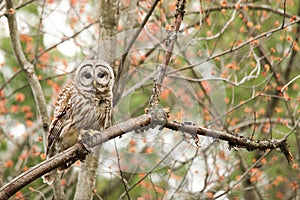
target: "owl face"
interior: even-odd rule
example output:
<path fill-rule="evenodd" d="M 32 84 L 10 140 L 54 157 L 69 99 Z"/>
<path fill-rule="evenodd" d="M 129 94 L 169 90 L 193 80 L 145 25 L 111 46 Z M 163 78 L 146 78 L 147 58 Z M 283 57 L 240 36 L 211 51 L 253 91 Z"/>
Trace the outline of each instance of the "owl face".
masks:
<path fill-rule="evenodd" d="M 108 88 L 112 89 L 111 87 L 113 86 L 114 76 L 113 72 L 111 68 L 108 64 L 103 61 L 99 60 L 89 60 L 84 62 L 83 62 L 76 72 L 75 80 L 77 84 L 75 85 L 79 85 L 81 89 L 85 89 L 85 90 L 102 92 Z"/>

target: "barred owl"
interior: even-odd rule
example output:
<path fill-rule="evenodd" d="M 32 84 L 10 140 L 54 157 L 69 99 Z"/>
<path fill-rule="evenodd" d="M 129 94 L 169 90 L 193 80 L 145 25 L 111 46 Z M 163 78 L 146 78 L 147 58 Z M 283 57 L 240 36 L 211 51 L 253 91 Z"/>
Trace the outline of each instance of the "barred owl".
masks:
<path fill-rule="evenodd" d="M 49 128 L 49 132 L 47 140 L 46 151 L 47 159 L 63 151 L 77 143 L 79 135 L 80 129 L 92 129 L 100 131 L 108 127 L 110 123 L 113 96 L 112 89 L 114 82 L 114 75 L 110 66 L 102 60 L 89 60 L 82 63 L 77 70 L 73 81 L 66 87 L 63 90 L 57 98 L 54 113 L 54 118 L 51 123 Z M 65 165 L 61 166 L 56 170 L 54 170 L 43 176 L 44 182 L 51 184 L 55 177 L 57 170 L 62 171 L 69 167 L 68 162 Z"/>

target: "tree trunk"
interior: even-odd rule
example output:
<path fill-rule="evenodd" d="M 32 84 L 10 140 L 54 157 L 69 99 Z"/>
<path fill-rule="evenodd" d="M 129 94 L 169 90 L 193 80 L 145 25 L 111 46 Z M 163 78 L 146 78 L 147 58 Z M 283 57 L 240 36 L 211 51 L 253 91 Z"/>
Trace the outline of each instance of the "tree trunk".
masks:
<path fill-rule="evenodd" d="M 101 146 L 98 146 L 93 149 L 94 153 L 89 154 L 86 158 L 86 160 L 82 163 L 81 164 L 81 169 L 78 175 L 78 180 L 76 189 L 75 198 L 73 199 L 80 200 L 91 200 L 93 196 L 93 192 L 94 192 L 97 174 L 98 164 L 98 160 Z"/>
<path fill-rule="evenodd" d="M 108 40 L 112 39 L 117 32 L 117 28 L 119 19 L 119 0 L 101 0 L 99 3 L 99 16 L 100 20 L 99 27 L 98 53 L 97 58 L 105 61 L 109 63 L 113 67 L 114 71 L 116 71 L 115 67 L 112 62 L 114 61 L 115 57 L 115 42 L 113 41 L 107 42 L 105 46 L 101 44 L 101 41 Z M 91 200 L 93 197 L 93 193 L 95 189 L 97 173 L 100 150 L 101 146 L 98 146 L 93 149 L 93 153 L 89 154 L 84 162 L 85 163 L 81 163 L 81 169 L 78 176 L 78 181 L 76 189 L 75 198 L 77 200 Z"/>
<path fill-rule="evenodd" d="M 114 63 L 116 56 L 115 57 L 116 52 L 115 43 L 116 45 L 115 37 L 112 37 L 116 35 L 118 29 L 119 14 L 119 10 L 120 0 L 101 0 L 99 3 L 99 28 L 98 49 L 98 59 L 104 60 L 105 61 L 110 64 L 113 69 L 115 73 L 115 77 L 117 77 L 116 71 L 117 72 L 116 66 L 117 67 Z"/>

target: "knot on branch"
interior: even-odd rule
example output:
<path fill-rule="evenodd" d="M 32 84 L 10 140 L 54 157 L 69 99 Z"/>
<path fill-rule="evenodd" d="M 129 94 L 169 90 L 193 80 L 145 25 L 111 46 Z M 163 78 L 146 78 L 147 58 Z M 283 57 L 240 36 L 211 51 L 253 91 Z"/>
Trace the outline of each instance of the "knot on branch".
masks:
<path fill-rule="evenodd" d="M 230 133 L 233 137 L 228 141 L 228 145 L 229 145 L 228 149 L 231 150 L 231 149 L 238 150 L 238 148 L 244 148 L 249 151 L 253 151 L 253 150 L 261 148 L 259 147 L 259 143 L 260 141 L 258 139 L 254 141 L 249 138 L 242 135 L 241 135 L 234 133 Z M 256 146 L 254 145 L 257 144 Z"/>
<path fill-rule="evenodd" d="M 289 150 L 288 145 L 286 141 L 288 140 L 285 139 L 283 140 L 281 140 L 280 144 L 279 142 L 279 147 L 281 151 L 285 156 L 289 164 L 291 164 L 293 161 L 293 156 Z"/>
<path fill-rule="evenodd" d="M 153 105 L 148 112 L 148 115 L 149 113 L 151 117 L 151 121 L 149 125 L 148 126 L 152 128 L 156 127 L 154 126 L 159 126 L 161 130 L 165 125 L 167 120 L 167 119 L 169 116 L 169 108 L 162 108 L 157 105 Z"/>
<path fill-rule="evenodd" d="M 148 112 L 148 114 L 150 114 L 152 120 L 150 121 L 153 123 L 160 125 L 165 125 L 166 121 L 169 116 L 169 108 L 161 108 L 157 105 L 153 105 L 155 106 L 152 106 Z"/>
<path fill-rule="evenodd" d="M 146 125 L 135 130 L 137 132 L 141 132 L 158 127 L 159 131 L 160 130 L 164 128 L 166 123 L 169 116 L 169 108 L 162 108 L 155 104 L 151 106 L 150 109 L 147 109 L 146 112 L 150 117 L 150 123 L 149 123 Z"/>
<path fill-rule="evenodd" d="M 23 70 L 24 69 L 28 77 L 32 77 L 34 74 L 34 67 L 31 63 L 27 62 L 25 62 L 24 66 Z"/>

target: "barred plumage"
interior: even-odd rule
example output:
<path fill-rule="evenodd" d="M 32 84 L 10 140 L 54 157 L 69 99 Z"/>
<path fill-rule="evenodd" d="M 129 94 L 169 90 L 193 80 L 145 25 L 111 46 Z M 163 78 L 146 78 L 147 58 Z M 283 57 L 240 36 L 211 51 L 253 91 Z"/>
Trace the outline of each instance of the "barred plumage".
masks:
<path fill-rule="evenodd" d="M 77 70 L 73 81 L 65 88 L 63 90 L 58 97 L 55 105 L 54 118 L 51 123 L 47 140 L 47 147 L 46 151 L 47 159 L 74 145 L 78 140 L 80 129 L 92 129 L 100 131 L 108 127 L 111 119 L 112 101 L 113 98 L 112 89 L 114 82 L 114 75 L 110 66 L 102 60 L 89 60 L 82 63 Z M 51 184 L 55 177 L 57 170 L 54 170 L 43 176 L 44 182 Z M 67 163 L 65 165 L 58 168 L 58 171 L 62 171 L 69 167 Z"/>

